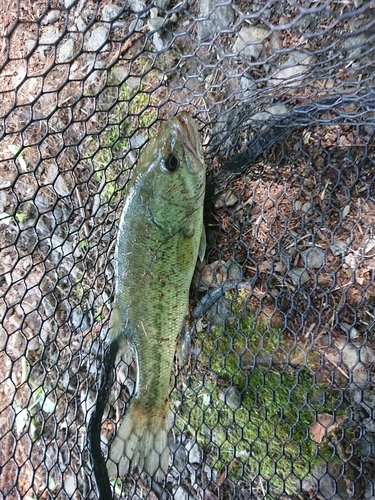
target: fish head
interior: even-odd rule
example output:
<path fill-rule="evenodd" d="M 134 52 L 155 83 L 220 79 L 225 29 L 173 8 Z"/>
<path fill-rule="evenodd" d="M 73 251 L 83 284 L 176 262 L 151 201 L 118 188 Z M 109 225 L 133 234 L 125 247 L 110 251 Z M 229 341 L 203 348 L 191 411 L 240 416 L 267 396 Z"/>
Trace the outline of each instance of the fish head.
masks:
<path fill-rule="evenodd" d="M 170 233 L 179 230 L 186 221 L 194 219 L 194 214 L 203 206 L 205 189 L 205 168 L 202 145 L 198 130 L 192 117 L 184 112 L 164 122 L 157 135 L 149 143 L 143 153 L 142 164 L 144 171 L 142 182 L 147 185 L 147 204 L 154 223 Z"/>

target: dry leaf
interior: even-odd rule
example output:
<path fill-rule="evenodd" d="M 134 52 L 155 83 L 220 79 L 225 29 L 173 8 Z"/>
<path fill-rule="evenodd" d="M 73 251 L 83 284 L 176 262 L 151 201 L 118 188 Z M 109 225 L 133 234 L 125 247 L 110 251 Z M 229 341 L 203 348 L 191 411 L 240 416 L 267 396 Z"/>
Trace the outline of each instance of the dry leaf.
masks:
<path fill-rule="evenodd" d="M 321 443 L 324 437 L 329 433 L 334 431 L 340 425 L 346 420 L 347 416 L 343 415 L 338 416 L 337 415 L 335 419 L 332 414 L 324 413 L 318 415 L 318 420 L 312 425 L 310 430 L 314 441 L 318 443 Z"/>

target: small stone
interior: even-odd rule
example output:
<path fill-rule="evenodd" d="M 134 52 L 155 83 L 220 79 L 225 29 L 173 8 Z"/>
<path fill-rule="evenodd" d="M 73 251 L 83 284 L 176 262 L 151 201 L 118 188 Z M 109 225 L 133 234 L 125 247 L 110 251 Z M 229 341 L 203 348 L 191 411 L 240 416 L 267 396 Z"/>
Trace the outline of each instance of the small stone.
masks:
<path fill-rule="evenodd" d="M 335 239 L 333 244 L 329 246 L 334 256 L 342 255 L 347 249 L 347 244 L 343 241 Z"/>
<path fill-rule="evenodd" d="M 147 141 L 147 140 L 143 135 L 139 134 L 134 136 L 130 139 L 130 144 L 132 149 L 134 149 L 141 148 Z"/>
<path fill-rule="evenodd" d="M 155 7 L 154 7 L 149 10 L 149 17 L 152 18 L 158 17 L 158 9 Z"/>
<path fill-rule="evenodd" d="M 150 31 L 155 31 L 161 28 L 165 20 L 164 18 L 157 16 L 156 17 L 150 18 L 147 22 L 148 26 Z"/>
<path fill-rule="evenodd" d="M 25 46 L 28 52 L 30 52 L 35 48 L 37 44 L 35 40 L 26 40 L 25 42 Z"/>
<path fill-rule="evenodd" d="M 53 44 L 57 41 L 60 36 L 60 34 L 59 29 L 55 26 L 48 26 L 43 32 L 39 40 L 39 44 L 42 45 L 46 45 Z"/>
<path fill-rule="evenodd" d="M 372 250 L 375 246 L 375 239 L 371 238 L 366 242 L 366 244 L 364 246 L 364 253 L 367 254 L 372 251 Z"/>
<path fill-rule="evenodd" d="M 179 486 L 174 495 L 174 499 L 177 500 L 188 500 L 188 496 L 189 496 L 187 492 L 181 487 L 183 486 Z"/>
<path fill-rule="evenodd" d="M 72 58 L 72 57 L 74 53 L 74 40 L 70 38 L 70 39 L 66 40 L 61 46 L 59 53 L 59 62 L 64 62 Z"/>
<path fill-rule="evenodd" d="M 63 176 L 63 175 L 60 174 L 55 181 L 54 186 L 55 191 L 62 197 L 67 196 L 70 194 L 70 191 L 67 185 Z"/>
<path fill-rule="evenodd" d="M 156 50 L 160 52 L 168 48 L 173 40 L 173 36 L 171 32 L 160 30 L 153 35 L 153 43 L 154 45 Z"/>
<path fill-rule="evenodd" d="M 347 343 L 342 349 L 342 357 L 343 363 L 347 366 L 349 370 L 353 370 L 355 366 L 359 363 L 359 352 L 357 348 L 351 343 Z"/>
<path fill-rule="evenodd" d="M 344 261 L 346 266 L 351 269 L 355 270 L 357 267 L 356 258 L 354 254 L 352 253 L 350 253 L 344 257 Z"/>
<path fill-rule="evenodd" d="M 241 280 L 242 278 L 242 269 L 240 265 L 235 261 L 230 261 L 232 262 L 228 262 L 227 273 L 229 279 L 234 280 Z"/>
<path fill-rule="evenodd" d="M 102 16 L 102 20 L 106 22 L 108 22 L 112 21 L 119 16 L 123 8 L 119 5 L 113 4 L 108 4 L 103 7 Z"/>
<path fill-rule="evenodd" d="M 224 399 L 227 405 L 234 410 L 237 410 L 241 405 L 241 396 L 238 390 L 234 386 L 230 386 L 224 395 Z"/>
<path fill-rule="evenodd" d="M 200 16 L 207 19 L 203 21 L 198 21 L 198 40 L 204 40 L 212 37 L 220 30 L 229 26 L 234 20 L 234 13 L 233 8 L 229 5 L 222 5 L 218 6 L 214 0 L 201 0 L 200 5 Z"/>
<path fill-rule="evenodd" d="M 282 84 L 286 86 L 290 86 L 297 85 L 301 78 L 305 77 L 305 73 L 307 73 L 314 62 L 316 58 L 307 51 L 293 51 L 290 55 L 285 63 L 279 67 L 269 81 L 270 86 Z"/>
<path fill-rule="evenodd" d="M 137 13 L 145 10 L 146 8 L 146 2 L 143 0 L 129 0 L 129 7 L 133 12 Z"/>
<path fill-rule="evenodd" d="M 129 96 L 130 97 L 134 96 L 138 91 L 140 89 L 141 79 L 140 77 L 135 77 L 132 76 L 127 79 L 125 83 Z"/>
<path fill-rule="evenodd" d="M 224 207 L 230 207 L 235 206 L 238 201 L 238 199 L 234 193 L 230 190 L 220 195 L 220 196 L 215 202 L 215 208 L 218 209 Z"/>
<path fill-rule="evenodd" d="M 309 281 L 310 279 L 309 273 L 303 268 L 294 268 L 288 272 L 288 276 L 292 279 L 293 283 L 297 286 L 300 284 L 302 285 Z"/>
<path fill-rule="evenodd" d="M 257 90 L 257 86 L 254 80 L 253 79 L 242 76 L 240 80 L 241 87 L 244 91 L 242 96 L 246 99 L 252 99 Z"/>
<path fill-rule="evenodd" d="M 224 297 L 220 299 L 210 307 L 206 314 L 206 318 L 209 324 L 216 327 L 224 326 L 228 320 L 229 322 L 232 315 L 231 302 Z"/>
<path fill-rule="evenodd" d="M 352 377 L 353 383 L 359 387 L 363 387 L 362 388 L 366 386 L 368 382 L 368 378 L 369 374 L 367 369 L 362 363 L 358 362 L 354 368 L 352 370 Z"/>
<path fill-rule="evenodd" d="M 200 464 L 202 459 L 202 454 L 200 449 L 197 443 L 192 443 L 191 441 L 187 441 L 185 445 L 187 450 L 189 454 L 189 463 L 192 464 Z"/>
<path fill-rule="evenodd" d="M 114 66 L 114 67 L 111 72 L 111 83 L 117 83 L 115 84 L 123 83 L 126 77 L 128 76 L 129 72 L 129 68 L 123 65 L 117 64 L 119 65 Z"/>
<path fill-rule="evenodd" d="M 282 104 L 278 105 L 271 106 L 267 108 L 262 112 L 256 113 L 256 114 L 252 116 L 251 120 L 258 122 L 266 122 L 270 120 L 275 116 L 280 116 L 287 115 L 289 111 L 288 107 L 285 105 L 280 105 Z"/>
<path fill-rule="evenodd" d="M 100 26 L 96 28 L 95 28 L 91 34 L 91 35 L 88 41 L 88 49 L 91 51 L 96 51 L 104 45 L 108 38 L 109 30 L 110 29 L 106 26 Z"/>
<path fill-rule="evenodd" d="M 251 59 L 258 59 L 263 49 L 264 39 L 269 35 L 269 31 L 267 29 L 257 26 L 251 26 L 249 27 L 245 27 L 241 29 L 234 45 L 232 51 L 240 56 L 245 57 Z"/>
<path fill-rule="evenodd" d="M 140 19 L 138 18 L 136 18 L 130 23 L 129 28 L 129 33 L 131 33 L 135 31 L 139 31 L 144 26 L 144 22 Z"/>
<path fill-rule="evenodd" d="M 304 15 L 295 23 L 294 28 L 298 30 L 298 32 L 302 33 L 303 35 L 304 31 L 305 30 L 306 30 L 314 19 L 314 16 L 309 14 L 305 14 L 307 15 Z"/>
<path fill-rule="evenodd" d="M 60 17 L 61 13 L 61 11 L 57 9 L 53 9 L 47 13 L 45 17 L 44 16 L 41 22 L 41 25 L 45 25 L 52 24 L 58 21 Z"/>
<path fill-rule="evenodd" d="M 75 23 L 78 31 L 83 32 L 87 26 L 85 22 L 80 15 L 78 15 L 75 20 Z"/>
<path fill-rule="evenodd" d="M 364 345 L 360 348 L 360 358 L 362 362 L 363 363 L 368 366 L 372 365 L 375 361 L 375 350 L 368 344 Z"/>
<path fill-rule="evenodd" d="M 344 43 L 344 46 L 348 53 L 348 59 L 352 60 L 357 59 L 361 56 L 362 51 L 366 50 L 368 46 L 368 42 L 366 36 L 363 34 L 356 36 L 351 36 L 347 38 Z"/>
<path fill-rule="evenodd" d="M 183 445 L 179 444 L 176 449 L 177 450 L 172 450 L 173 452 L 173 464 L 176 469 L 181 473 L 182 473 L 186 466 L 187 460 L 187 453 L 185 448 Z"/>
<path fill-rule="evenodd" d="M 312 210 L 313 206 L 311 202 L 306 202 L 302 205 L 301 209 L 303 212 L 312 214 Z"/>
<path fill-rule="evenodd" d="M 168 6 L 170 2 L 170 0 L 155 0 L 154 5 L 159 8 L 165 10 Z"/>
<path fill-rule="evenodd" d="M 340 324 L 342 330 L 349 335 L 350 339 L 353 340 L 357 339 L 360 335 L 357 329 L 353 327 L 349 324 L 345 322 L 342 322 L 341 325 Z"/>
<path fill-rule="evenodd" d="M 325 253 L 322 249 L 316 247 L 309 249 L 305 250 L 302 254 L 305 260 L 306 264 L 309 269 L 317 269 L 323 266 L 324 266 L 325 257 Z"/>

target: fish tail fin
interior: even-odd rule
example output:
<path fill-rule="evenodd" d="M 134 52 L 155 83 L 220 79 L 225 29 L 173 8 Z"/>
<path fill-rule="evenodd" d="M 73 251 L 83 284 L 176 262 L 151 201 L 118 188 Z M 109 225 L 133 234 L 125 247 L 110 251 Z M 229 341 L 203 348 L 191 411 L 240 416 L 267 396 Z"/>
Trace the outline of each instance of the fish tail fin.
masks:
<path fill-rule="evenodd" d="M 138 464 L 139 470 L 143 470 L 155 478 L 156 481 L 162 481 L 167 473 L 169 459 L 168 436 L 168 428 L 169 402 L 167 400 L 164 408 L 153 413 L 153 412 L 142 407 L 137 400 L 133 400 L 123 421 L 111 445 L 107 465 L 110 477 L 123 476 L 130 472 L 131 468 Z"/>

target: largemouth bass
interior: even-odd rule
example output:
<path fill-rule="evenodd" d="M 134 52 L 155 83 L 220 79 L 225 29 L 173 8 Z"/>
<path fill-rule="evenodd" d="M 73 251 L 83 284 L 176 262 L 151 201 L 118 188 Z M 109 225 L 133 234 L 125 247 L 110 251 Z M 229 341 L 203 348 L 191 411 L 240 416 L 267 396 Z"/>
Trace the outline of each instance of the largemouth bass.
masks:
<path fill-rule="evenodd" d="M 177 343 L 183 329 L 188 308 L 189 290 L 197 258 L 203 259 L 205 248 L 205 235 L 203 225 L 203 206 L 205 190 L 205 169 L 202 147 L 198 131 L 192 118 L 184 112 L 166 122 L 142 153 L 128 188 L 125 204 L 120 221 L 117 243 L 117 265 L 115 303 L 112 320 L 113 341 L 123 345 L 122 340 L 125 336 L 134 348 L 137 366 L 137 377 L 135 393 L 121 425 L 110 447 L 107 466 L 110 477 L 125 475 L 135 465 L 160 482 L 168 470 L 169 454 L 168 441 L 170 380 Z"/>

